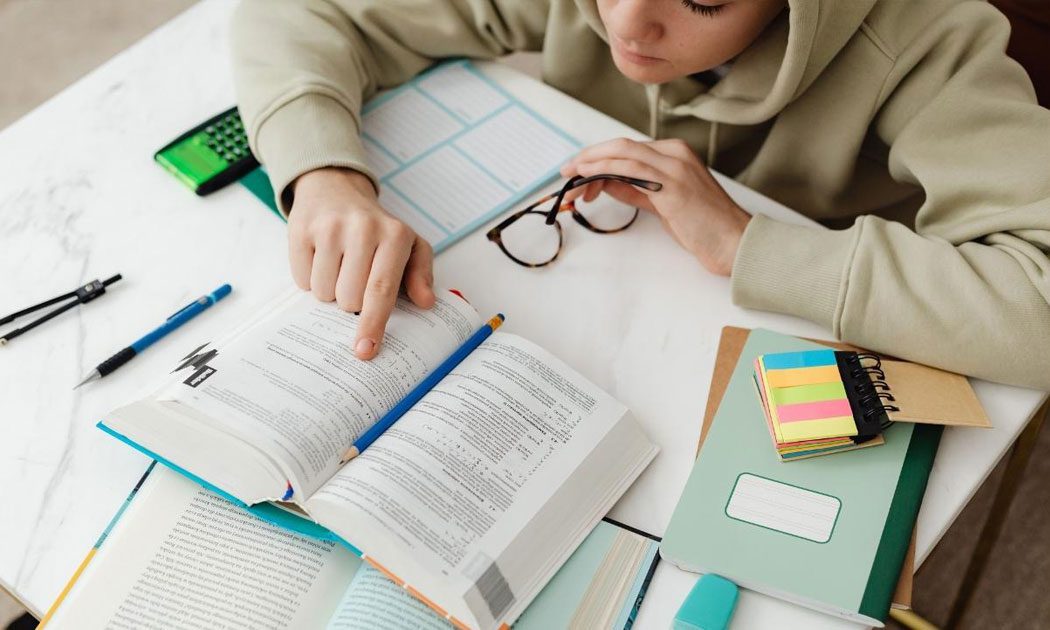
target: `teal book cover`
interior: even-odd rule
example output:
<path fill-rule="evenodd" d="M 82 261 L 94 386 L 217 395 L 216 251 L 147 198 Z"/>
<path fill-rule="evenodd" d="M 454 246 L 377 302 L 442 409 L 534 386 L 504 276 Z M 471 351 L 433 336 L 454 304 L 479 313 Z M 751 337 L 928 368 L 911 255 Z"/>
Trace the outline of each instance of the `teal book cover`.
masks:
<path fill-rule="evenodd" d="M 661 557 L 685 570 L 722 575 L 745 587 L 844 618 L 881 626 L 888 612 L 939 441 L 942 427 L 896 423 L 884 432 L 885 445 L 788 463 L 780 461 L 771 447 L 762 408 L 754 385 L 753 363 L 762 354 L 823 348 L 814 343 L 762 329 L 751 332 L 661 545 Z"/>

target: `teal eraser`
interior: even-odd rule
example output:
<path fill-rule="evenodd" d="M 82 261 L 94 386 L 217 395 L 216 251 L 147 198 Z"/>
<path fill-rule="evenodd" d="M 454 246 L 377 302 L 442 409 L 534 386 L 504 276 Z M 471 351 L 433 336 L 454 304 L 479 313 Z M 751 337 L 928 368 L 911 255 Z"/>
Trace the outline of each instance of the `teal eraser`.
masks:
<path fill-rule="evenodd" d="M 713 574 L 705 574 L 698 579 L 676 614 L 673 625 L 673 630 L 722 630 L 728 627 L 738 596 L 738 588 L 733 582 Z"/>

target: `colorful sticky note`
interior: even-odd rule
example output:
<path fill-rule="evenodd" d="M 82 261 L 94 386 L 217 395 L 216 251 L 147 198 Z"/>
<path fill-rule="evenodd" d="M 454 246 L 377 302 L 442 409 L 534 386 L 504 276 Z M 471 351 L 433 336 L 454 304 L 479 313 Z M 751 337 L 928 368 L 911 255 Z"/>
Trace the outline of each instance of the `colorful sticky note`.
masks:
<path fill-rule="evenodd" d="M 852 411 L 848 400 L 844 397 L 839 399 L 797 403 L 777 406 L 777 418 L 781 423 L 785 423 L 848 416 L 852 416 Z"/>
<path fill-rule="evenodd" d="M 763 362 L 766 370 L 787 369 L 810 367 L 830 366 L 837 365 L 834 350 L 819 350 L 795 352 L 777 353 L 762 355 Z"/>
<path fill-rule="evenodd" d="M 840 399 L 846 399 L 846 394 L 844 386 L 840 380 L 839 382 L 821 383 L 776 389 L 772 391 L 772 400 L 774 405 L 782 405 Z"/>
<path fill-rule="evenodd" d="M 782 423 L 779 428 L 783 436 L 783 441 L 790 442 L 826 437 L 843 436 L 852 436 L 857 434 L 856 425 L 852 415 L 840 417 L 796 422 Z"/>
<path fill-rule="evenodd" d="M 769 386 L 773 388 L 789 387 L 821 383 L 842 382 L 837 366 L 819 366 L 779 370 L 770 370 L 767 366 L 765 377 Z"/>

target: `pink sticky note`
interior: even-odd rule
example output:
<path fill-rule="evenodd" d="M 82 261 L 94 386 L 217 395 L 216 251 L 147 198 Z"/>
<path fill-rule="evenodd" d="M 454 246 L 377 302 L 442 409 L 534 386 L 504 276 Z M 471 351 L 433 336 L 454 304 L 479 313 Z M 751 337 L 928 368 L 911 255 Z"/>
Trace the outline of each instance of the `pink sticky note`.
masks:
<path fill-rule="evenodd" d="M 851 416 L 852 412 L 847 398 L 840 399 L 782 405 L 777 405 L 777 415 L 781 423 L 847 416 Z"/>

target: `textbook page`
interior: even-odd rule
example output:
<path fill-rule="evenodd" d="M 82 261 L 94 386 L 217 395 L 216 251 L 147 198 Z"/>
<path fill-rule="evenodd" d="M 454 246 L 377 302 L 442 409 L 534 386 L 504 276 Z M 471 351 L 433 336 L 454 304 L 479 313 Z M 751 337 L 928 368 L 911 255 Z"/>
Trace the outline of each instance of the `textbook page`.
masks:
<path fill-rule="evenodd" d="M 273 628 L 324 628 L 361 561 L 346 548 L 333 542 L 312 539 L 273 526 L 163 466 L 155 466 L 139 491 L 46 625 L 48 630 L 109 628 L 113 629 L 150 628 L 197 629 L 224 627 L 234 629 Z"/>
<path fill-rule="evenodd" d="M 553 496 L 594 452 L 601 441 L 629 415 L 625 407 L 538 346 L 511 334 L 494 333 L 371 446 L 335 474 L 307 503 L 307 509 L 319 521 L 453 614 L 463 614 L 467 591 L 479 589 L 492 618 L 498 619 L 513 607 L 520 610 L 542 585 L 534 583 L 540 566 L 552 573 L 557 569 L 539 561 L 557 552 L 563 562 L 573 548 L 560 549 L 563 539 L 537 547 L 533 559 L 501 566 L 503 554 L 528 526 L 539 527 L 535 521 Z M 624 477 L 641 473 L 634 460 L 627 459 L 600 467 L 605 478 L 597 480 L 587 493 L 601 496 L 609 484 Z M 564 529 L 576 521 L 593 526 L 602 514 L 588 514 L 592 496 L 582 496 L 564 519 L 563 540 L 575 536 L 575 545 L 587 532 Z M 638 430 L 634 453 L 642 468 L 656 452 Z"/>
<path fill-rule="evenodd" d="M 279 310 L 236 337 L 229 345 L 217 349 L 202 376 L 174 383 L 155 398 L 161 403 L 179 402 L 179 411 L 234 435 L 270 455 L 285 473 L 295 492 L 285 500 L 304 500 L 337 470 L 340 458 L 350 444 L 481 326 L 480 317 L 465 300 L 448 291 L 437 291 L 437 301 L 431 309 L 421 309 L 400 298 L 387 326 L 379 354 L 369 362 L 355 358 L 352 347 L 359 317 L 339 309 L 335 303 L 321 303 L 308 293 L 300 293 Z M 222 479 L 207 479 L 223 488 Z"/>
<path fill-rule="evenodd" d="M 525 195 L 555 177 L 561 165 L 578 152 L 580 143 L 519 101 L 466 60 L 436 66 L 408 83 L 367 102 L 362 115 L 362 138 L 367 162 L 380 182 L 380 205 L 409 225 L 438 252 L 497 215 L 522 202 Z"/>
<path fill-rule="evenodd" d="M 453 630 L 451 623 L 387 578 L 378 570 L 366 564 L 361 565 L 337 606 L 325 630 L 404 630 L 408 628 L 415 630 Z"/>

